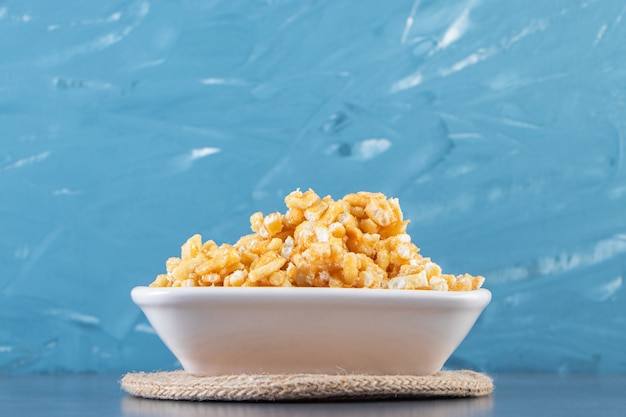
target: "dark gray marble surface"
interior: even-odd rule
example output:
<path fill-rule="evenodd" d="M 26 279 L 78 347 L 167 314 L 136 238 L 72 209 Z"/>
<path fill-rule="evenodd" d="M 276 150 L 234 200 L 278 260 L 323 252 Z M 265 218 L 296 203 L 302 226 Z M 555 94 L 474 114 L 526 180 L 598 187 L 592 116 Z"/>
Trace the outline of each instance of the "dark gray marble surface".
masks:
<path fill-rule="evenodd" d="M 531 375 L 516 375 L 504 374 L 494 376 L 496 390 L 492 396 L 482 398 L 405 401 L 318 403 L 231 403 L 222 402 L 203 403 L 149 400 L 130 397 L 121 390 L 118 382 L 120 375 L 40 376 L 24 376 L 0 377 L 0 415 L 4 417 L 57 416 L 106 417 L 123 416 L 152 417 L 200 417 L 331 416 L 418 416 L 422 417 L 517 416 L 626 416 L 626 375 L 587 376 Z"/>

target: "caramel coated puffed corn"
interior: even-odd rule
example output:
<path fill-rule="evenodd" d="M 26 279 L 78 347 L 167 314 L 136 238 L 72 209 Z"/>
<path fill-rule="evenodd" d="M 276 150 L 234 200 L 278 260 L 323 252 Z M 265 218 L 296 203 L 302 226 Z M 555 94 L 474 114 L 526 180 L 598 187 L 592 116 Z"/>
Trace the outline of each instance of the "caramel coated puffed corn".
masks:
<path fill-rule="evenodd" d="M 181 258 L 169 258 L 166 262 L 166 274 L 158 275 L 150 287 L 212 286 L 278 286 L 409 289 L 448 291 L 466 291 L 480 288 L 485 279 L 481 276 L 443 274 L 439 265 L 420 255 L 417 247 L 406 232 L 409 221 L 404 219 L 398 199 L 385 197 L 382 193 L 361 192 L 346 195 L 343 199 L 335 201 L 329 196 L 321 198 L 311 189 L 303 193 L 298 189 L 284 198 L 288 210 L 283 214 L 276 212 L 265 216 L 260 211 L 249 217 L 253 233 L 242 237 L 234 245 L 224 244 L 220 246 L 210 240 L 203 243 L 200 235 L 194 235 L 181 247 Z"/>

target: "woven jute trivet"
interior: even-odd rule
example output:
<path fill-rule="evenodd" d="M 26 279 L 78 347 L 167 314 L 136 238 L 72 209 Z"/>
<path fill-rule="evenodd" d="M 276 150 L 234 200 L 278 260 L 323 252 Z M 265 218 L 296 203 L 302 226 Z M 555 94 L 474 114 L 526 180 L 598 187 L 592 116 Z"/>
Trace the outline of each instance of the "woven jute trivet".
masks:
<path fill-rule="evenodd" d="M 492 379 L 485 374 L 467 370 L 443 371 L 430 376 L 341 374 L 337 375 L 319 374 L 290 374 L 274 375 L 268 374 L 209 376 L 194 376 L 181 371 L 142 373 L 128 373 L 121 380 L 121 387 L 133 396 L 154 399 L 204 401 L 299 401 L 322 400 L 349 400 L 429 398 L 442 397 L 476 397 L 491 394 L 494 388 Z"/>

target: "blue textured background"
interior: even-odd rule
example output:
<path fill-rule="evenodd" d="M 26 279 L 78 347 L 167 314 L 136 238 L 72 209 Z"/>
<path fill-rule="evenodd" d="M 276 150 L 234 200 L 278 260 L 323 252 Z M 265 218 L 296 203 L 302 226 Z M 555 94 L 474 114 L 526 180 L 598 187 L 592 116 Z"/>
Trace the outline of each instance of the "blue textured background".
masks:
<path fill-rule="evenodd" d="M 0 1 L 0 373 L 171 369 L 176 363 L 129 298 L 131 287 L 149 283 L 189 235 L 198 232 L 219 242 L 232 242 L 248 230 L 248 216 L 255 211 L 283 210 L 282 196 L 299 186 L 338 198 L 349 191 L 372 190 L 399 197 L 416 243 L 448 272 L 484 274 L 495 299 L 449 364 L 493 371 L 626 372 L 626 300 L 622 283 L 626 266 L 626 7 L 622 0 L 307 1 L 14 1 Z"/>

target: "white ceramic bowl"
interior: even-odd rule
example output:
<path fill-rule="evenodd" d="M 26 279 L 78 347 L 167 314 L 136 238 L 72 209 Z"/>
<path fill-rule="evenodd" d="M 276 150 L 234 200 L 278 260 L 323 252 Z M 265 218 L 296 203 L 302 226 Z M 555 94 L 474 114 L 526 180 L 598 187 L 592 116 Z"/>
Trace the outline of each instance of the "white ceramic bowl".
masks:
<path fill-rule="evenodd" d="M 202 375 L 214 375 L 252 373 L 333 373 L 404 374 L 425 375 L 437 372 L 465 337 L 491 298 L 491 293 L 485 289 L 463 292 L 422 291 L 418 290 L 246 287 L 157 288 L 137 287 L 131 291 L 132 299 L 143 311 L 161 339 L 178 359 L 188 373 Z"/>

